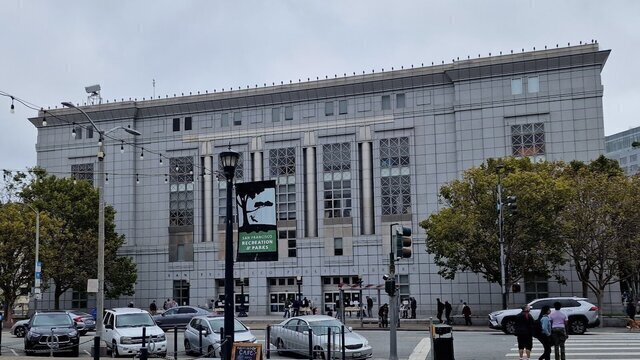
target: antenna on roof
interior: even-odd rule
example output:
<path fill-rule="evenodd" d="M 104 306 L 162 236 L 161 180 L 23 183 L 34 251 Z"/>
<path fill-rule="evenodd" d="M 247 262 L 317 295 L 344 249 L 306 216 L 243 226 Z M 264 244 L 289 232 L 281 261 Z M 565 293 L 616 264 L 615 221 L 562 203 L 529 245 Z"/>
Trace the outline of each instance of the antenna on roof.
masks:
<path fill-rule="evenodd" d="M 87 98 L 87 103 L 91 104 L 92 105 L 101 104 L 102 100 L 100 93 L 101 88 L 99 84 L 95 84 L 97 85 L 93 85 L 85 87 L 85 90 L 87 94 L 89 94 Z"/>

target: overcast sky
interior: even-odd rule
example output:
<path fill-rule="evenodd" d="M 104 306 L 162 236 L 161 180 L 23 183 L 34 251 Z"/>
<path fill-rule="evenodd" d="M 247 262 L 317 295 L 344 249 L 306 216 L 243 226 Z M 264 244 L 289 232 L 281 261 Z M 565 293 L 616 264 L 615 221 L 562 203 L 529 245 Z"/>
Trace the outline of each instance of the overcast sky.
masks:
<path fill-rule="evenodd" d="M 0 54 L 0 90 L 45 108 L 59 106 L 61 101 L 86 102 L 85 85 L 101 84 L 103 99 L 149 98 L 154 92 L 152 81 L 156 79 L 155 94 L 160 96 L 250 85 L 310 78 L 329 75 L 395 68 L 467 57 L 486 56 L 517 49 L 572 44 L 597 39 L 601 49 L 613 50 L 603 70 L 605 135 L 640 126 L 637 108 L 640 95 L 640 1 L 533 1 L 485 1 L 479 0 L 457 1 L 350 1 L 344 0 L 292 1 L 216 1 L 158 0 L 140 1 L 2 0 L 0 14 L 1 49 Z M 36 164 L 36 130 L 26 119 L 38 113 L 15 102 L 15 114 L 10 113 L 10 99 L 0 96 L 0 169 L 23 170 Z"/>

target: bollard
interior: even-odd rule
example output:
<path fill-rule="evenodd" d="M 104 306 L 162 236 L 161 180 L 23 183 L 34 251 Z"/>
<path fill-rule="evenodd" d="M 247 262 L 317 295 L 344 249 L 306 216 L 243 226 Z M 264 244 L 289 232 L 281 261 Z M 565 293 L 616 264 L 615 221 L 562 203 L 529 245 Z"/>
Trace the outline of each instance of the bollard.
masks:
<path fill-rule="evenodd" d="M 203 354 L 202 341 L 202 328 L 200 327 L 198 328 L 199 342 L 199 353 L 202 357 Z"/>
<path fill-rule="evenodd" d="M 341 346 L 342 356 L 342 360 L 346 360 L 346 355 L 345 348 L 346 350 L 345 343 L 345 327 L 343 324 L 341 327 Z"/>
<path fill-rule="evenodd" d="M 177 360 L 178 358 L 178 335 L 177 330 L 178 330 L 177 326 L 174 326 L 174 360 Z"/>
<path fill-rule="evenodd" d="M 328 349 L 327 350 L 328 354 L 327 359 L 332 359 L 331 355 L 332 341 L 332 334 L 331 327 L 328 327 L 328 333 L 327 331 L 328 340 L 327 345 Z"/>
<path fill-rule="evenodd" d="M 146 346 L 145 339 L 146 341 L 146 327 L 143 327 L 142 332 L 142 346 L 140 350 L 140 359 L 143 360 L 147 360 L 148 358 L 148 350 Z"/>
<path fill-rule="evenodd" d="M 309 350 L 309 359 L 314 359 L 313 352 L 313 331 L 310 327 L 308 332 Z"/>
<path fill-rule="evenodd" d="M 100 356 L 100 336 L 96 336 L 98 335 L 94 336 L 93 353 L 93 359 L 95 360 L 99 360 Z"/>
<path fill-rule="evenodd" d="M 270 335 L 271 327 L 269 324 L 266 329 L 266 338 L 265 342 L 266 354 L 266 359 L 270 359 Z"/>
<path fill-rule="evenodd" d="M 1 314 L 0 316 L 0 355 L 1 357 L 2 343 L 2 335 L 3 323 L 3 319 Z"/>

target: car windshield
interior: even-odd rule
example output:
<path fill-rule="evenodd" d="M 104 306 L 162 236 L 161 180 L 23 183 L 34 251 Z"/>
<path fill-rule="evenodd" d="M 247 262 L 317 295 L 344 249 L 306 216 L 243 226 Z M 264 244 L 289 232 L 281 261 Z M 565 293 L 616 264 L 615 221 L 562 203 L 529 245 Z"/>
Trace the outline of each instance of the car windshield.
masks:
<path fill-rule="evenodd" d="M 32 326 L 37 327 L 43 327 L 56 326 L 67 327 L 72 326 L 73 322 L 68 314 L 37 314 L 33 319 Z"/>
<path fill-rule="evenodd" d="M 320 321 L 315 321 L 310 323 L 310 327 L 313 332 L 318 335 L 324 335 L 328 334 L 328 329 L 331 328 L 331 333 L 340 333 L 343 325 L 340 321 L 336 320 L 322 320 Z M 346 326 L 344 332 L 349 332 L 349 330 Z"/>
<path fill-rule="evenodd" d="M 129 327 L 150 326 L 155 325 L 154 321 L 148 313 L 132 313 L 130 314 L 121 314 L 116 317 L 116 324 L 115 324 L 117 328 Z"/>
<path fill-rule="evenodd" d="M 218 319 L 213 319 L 209 320 L 209 323 L 211 327 L 215 333 L 219 333 L 221 328 L 225 327 L 224 326 L 224 319 L 222 318 L 216 318 Z M 234 319 L 234 332 L 241 332 L 249 330 L 240 322 L 238 320 Z"/>

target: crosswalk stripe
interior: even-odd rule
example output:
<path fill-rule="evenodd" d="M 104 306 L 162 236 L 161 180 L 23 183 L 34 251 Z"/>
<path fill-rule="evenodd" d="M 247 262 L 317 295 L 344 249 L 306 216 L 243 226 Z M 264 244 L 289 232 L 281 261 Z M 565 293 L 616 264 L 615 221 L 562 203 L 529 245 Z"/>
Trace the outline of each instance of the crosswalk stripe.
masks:
<path fill-rule="evenodd" d="M 565 345 L 565 352 L 568 358 L 575 360 L 600 360 L 605 359 L 628 360 L 636 360 L 640 358 L 640 346 L 638 334 L 628 334 L 612 333 L 602 334 L 590 334 L 586 336 L 570 336 Z M 532 359 L 539 357 L 543 351 L 542 345 L 534 339 L 534 348 L 530 355 Z M 519 358 L 517 344 L 514 344 L 509 353 L 505 355 L 505 359 Z M 552 345 L 551 353 L 553 358 L 554 350 Z"/>

